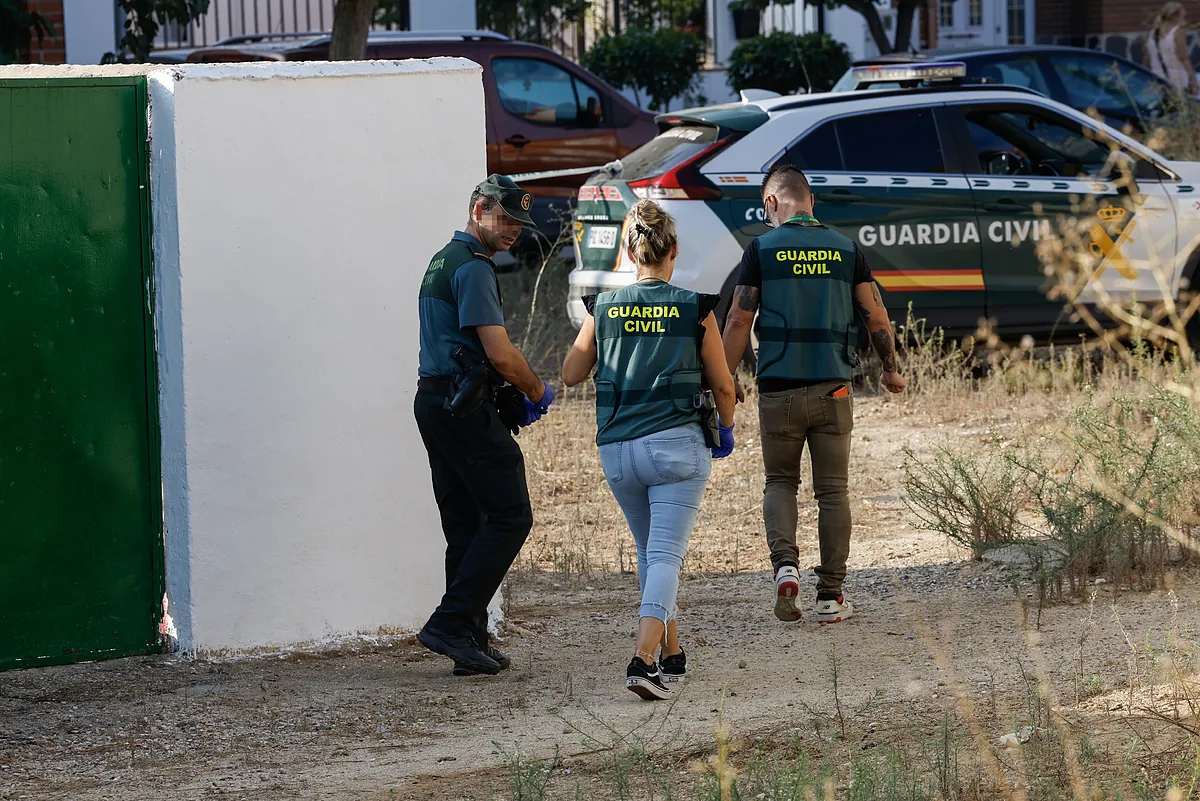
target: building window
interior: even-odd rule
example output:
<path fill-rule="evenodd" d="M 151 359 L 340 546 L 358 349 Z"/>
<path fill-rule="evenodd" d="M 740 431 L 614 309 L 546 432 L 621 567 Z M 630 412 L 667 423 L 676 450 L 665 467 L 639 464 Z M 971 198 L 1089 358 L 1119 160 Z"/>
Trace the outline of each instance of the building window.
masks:
<path fill-rule="evenodd" d="M 1026 6 L 1027 0 L 1007 0 L 1008 45 L 1026 45 Z"/>
<path fill-rule="evenodd" d="M 939 0 L 939 26 L 945 28 L 950 28 L 954 26 L 954 7 L 957 0 Z"/>
<path fill-rule="evenodd" d="M 983 0 L 969 0 L 969 26 L 983 26 Z"/>

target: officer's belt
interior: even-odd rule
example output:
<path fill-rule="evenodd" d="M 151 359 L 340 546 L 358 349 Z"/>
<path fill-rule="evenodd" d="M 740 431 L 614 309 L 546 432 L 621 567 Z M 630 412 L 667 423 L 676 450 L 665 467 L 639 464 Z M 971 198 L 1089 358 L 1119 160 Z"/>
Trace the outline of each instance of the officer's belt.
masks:
<path fill-rule="evenodd" d="M 419 392 L 446 398 L 452 397 L 455 393 L 454 382 L 454 376 L 433 376 L 431 377 L 419 377 L 417 388 Z M 495 399 L 495 386 L 488 385 L 483 394 L 483 399 L 490 401 Z"/>

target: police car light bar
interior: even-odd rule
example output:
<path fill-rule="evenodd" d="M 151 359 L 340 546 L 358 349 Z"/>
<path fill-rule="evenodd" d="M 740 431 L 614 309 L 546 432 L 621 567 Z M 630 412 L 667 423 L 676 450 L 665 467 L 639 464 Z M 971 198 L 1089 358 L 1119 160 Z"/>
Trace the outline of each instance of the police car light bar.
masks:
<path fill-rule="evenodd" d="M 939 62 L 896 66 L 882 65 L 855 67 L 852 72 L 854 80 L 860 84 L 890 82 L 953 80 L 966 77 L 967 71 L 966 64 L 962 62 Z"/>

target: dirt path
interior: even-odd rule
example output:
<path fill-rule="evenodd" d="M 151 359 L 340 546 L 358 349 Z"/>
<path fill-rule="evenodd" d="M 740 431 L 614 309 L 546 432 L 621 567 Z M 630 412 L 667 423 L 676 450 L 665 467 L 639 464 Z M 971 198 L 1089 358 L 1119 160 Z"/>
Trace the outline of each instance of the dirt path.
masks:
<path fill-rule="evenodd" d="M 1108 586 L 1098 586 L 1096 602 L 1049 608 L 1035 633 L 1029 600 L 1015 596 L 1007 565 L 962 562 L 941 537 L 911 528 L 899 500 L 897 452 L 902 438 L 887 435 L 888 426 L 903 427 L 911 440 L 932 442 L 945 429 L 964 431 L 960 423 L 914 422 L 897 407 L 868 402 L 859 419 L 875 423 L 856 443 L 856 464 L 879 463 L 887 469 L 865 469 L 855 491 L 856 543 L 847 590 L 860 615 L 844 625 L 783 624 L 771 616 L 770 579 L 756 538 L 718 549 L 709 541 L 729 534 L 713 508 L 697 533 L 699 550 L 711 561 L 739 559 L 752 571 L 737 573 L 691 570 L 681 587 L 681 625 L 691 673 L 674 704 L 640 702 L 622 686 L 635 623 L 636 577 L 577 563 L 573 572 L 516 571 L 508 605 L 513 669 L 498 677 L 452 679 L 448 663 L 402 638 L 382 644 L 348 645 L 335 653 L 212 663 L 153 657 L 0 674 L 0 799 L 297 798 L 508 799 L 505 765 L 511 754 L 565 757 L 560 770 L 584 774 L 614 748 L 640 747 L 684 758 L 711 748 L 719 713 L 736 736 L 763 732 L 818 742 L 838 726 L 830 662 L 836 649 L 839 703 L 854 735 L 881 741 L 953 709 L 977 717 L 992 738 L 1012 728 L 1027 695 L 1025 672 L 1044 671 L 1065 704 L 1085 676 L 1113 690 L 1126 686 L 1131 670 L 1125 631 L 1139 643 L 1160 643 L 1200 622 L 1195 582 L 1179 580 L 1175 591 L 1123 596 L 1114 615 Z M 593 531 L 620 532 L 591 478 L 534 456 L 546 529 L 534 549 L 555 537 L 578 548 L 581 534 L 561 521 L 594 513 Z M 726 470 L 716 498 L 746 510 L 762 487 L 748 454 L 741 466 Z M 544 486 L 551 482 L 588 484 L 574 503 Z M 597 534 L 593 558 L 610 554 Z"/>

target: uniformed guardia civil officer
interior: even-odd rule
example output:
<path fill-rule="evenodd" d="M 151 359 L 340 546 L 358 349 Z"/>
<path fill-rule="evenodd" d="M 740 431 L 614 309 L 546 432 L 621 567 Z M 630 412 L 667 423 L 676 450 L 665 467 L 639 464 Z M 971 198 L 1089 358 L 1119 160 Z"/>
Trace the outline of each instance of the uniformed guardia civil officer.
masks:
<path fill-rule="evenodd" d="M 745 354 L 756 312 L 759 344 L 757 367 L 762 450 L 766 477 L 763 507 L 766 534 L 775 573 L 775 616 L 784 621 L 800 620 L 797 530 L 797 497 L 804 446 L 810 450 L 814 491 L 819 507 L 816 617 L 819 623 L 837 623 L 852 617 L 853 609 L 842 594 L 851 537 L 848 474 L 853 418 L 851 383 L 857 356 L 858 316 L 863 319 L 883 367 L 882 384 L 892 393 L 902 392 L 908 381 L 900 375 L 892 327 L 864 255 L 853 242 L 815 219 L 813 193 L 802 171 L 788 163 L 771 168 L 762 185 L 762 198 L 771 231 L 752 241 L 745 251 L 724 332 L 725 355 L 732 370 Z"/>
<path fill-rule="evenodd" d="M 492 255 L 510 248 L 530 220 L 531 196 L 506 176 L 492 175 L 471 193 L 468 224 L 430 261 L 419 295 L 420 346 L 418 390 L 414 404 L 417 424 L 429 457 L 434 491 L 446 540 L 446 593 L 417 638 L 426 648 L 454 659 L 454 675 L 494 674 L 510 666 L 509 657 L 488 644 L 487 607 L 522 546 L 533 524 L 522 453 L 496 405 L 498 386 L 481 386 L 483 400 L 472 412 L 453 415 L 448 407 L 472 366 L 486 361 L 497 375 L 525 395 L 516 399 L 516 425 L 530 425 L 546 413 L 556 393 L 536 376 L 507 335 Z"/>
<path fill-rule="evenodd" d="M 670 284 L 678 251 L 674 219 L 656 204 L 645 199 L 631 209 L 626 219 L 627 238 L 623 244 L 640 280 L 628 287 L 583 299 L 589 314 L 563 366 L 563 380 L 569 387 L 584 381 L 596 366 L 597 441 L 603 472 L 626 517 L 635 541 L 641 590 L 640 621 L 633 658 L 627 668 L 626 687 L 649 701 L 672 695 L 667 683 L 683 677 L 686 657 L 679 643 L 675 614 L 679 575 L 699 506 L 711 473 L 711 458 L 723 458 L 733 450 L 734 383 L 725 362 L 718 326 L 713 311 L 719 297 L 699 294 Z M 716 443 L 706 444 L 697 403 L 704 375 L 709 381 L 720 417 Z"/>

